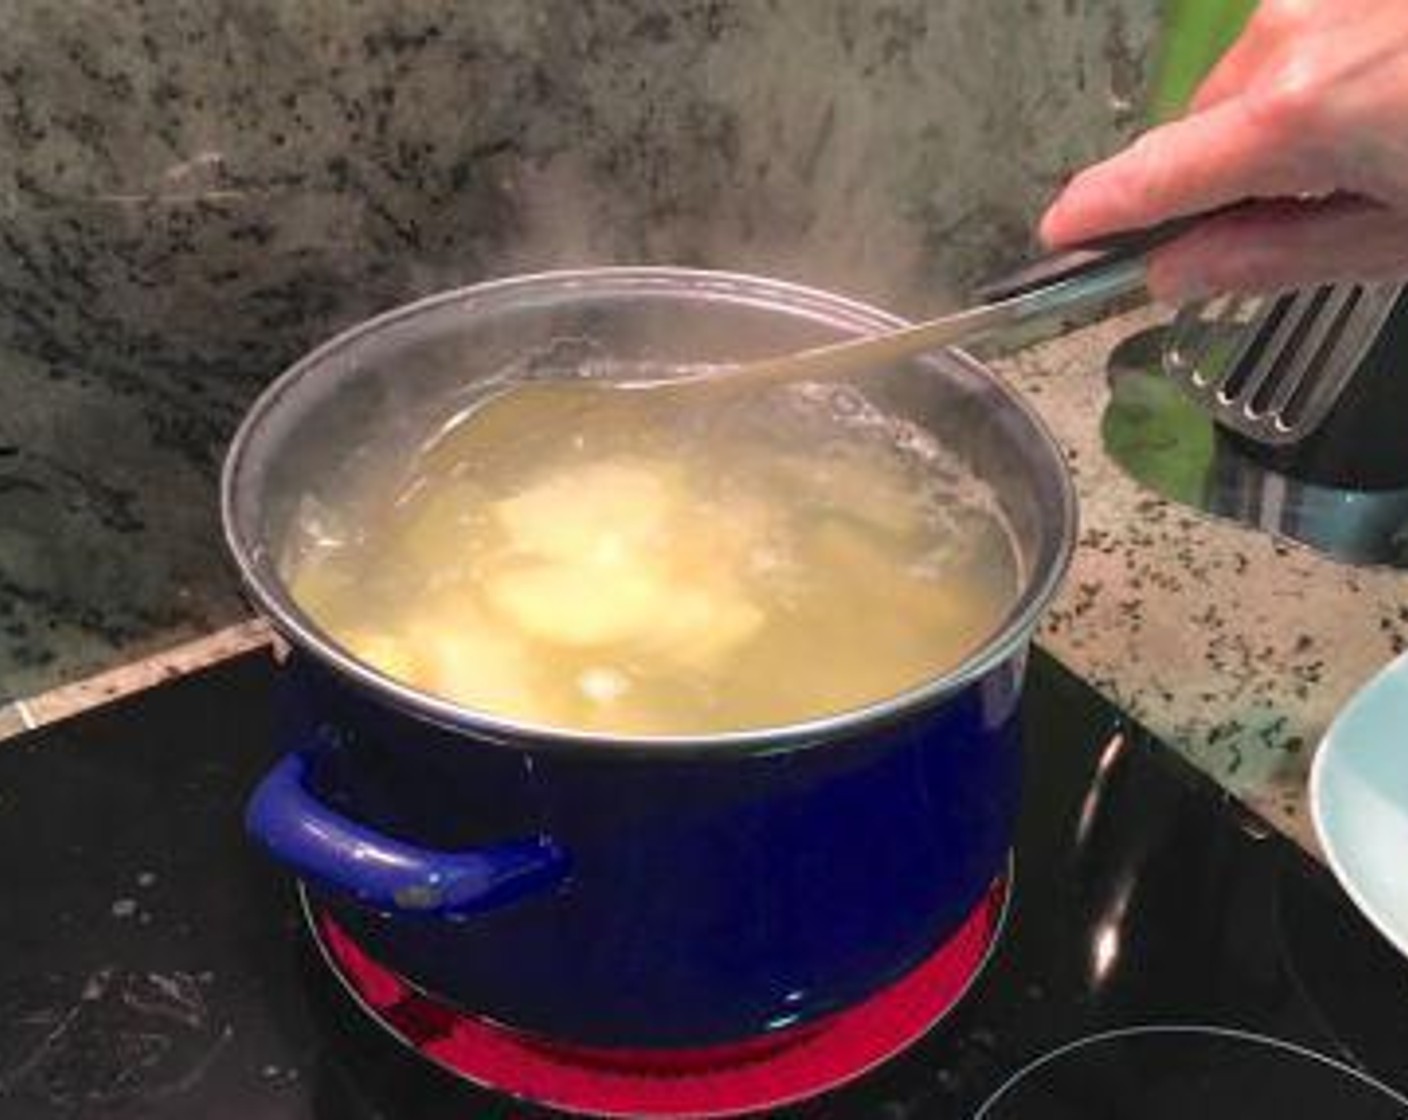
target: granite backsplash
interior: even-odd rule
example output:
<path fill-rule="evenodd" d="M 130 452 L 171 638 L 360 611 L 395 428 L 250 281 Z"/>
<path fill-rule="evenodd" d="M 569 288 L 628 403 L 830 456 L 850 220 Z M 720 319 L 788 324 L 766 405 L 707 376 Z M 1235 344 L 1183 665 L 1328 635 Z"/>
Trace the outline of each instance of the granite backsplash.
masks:
<path fill-rule="evenodd" d="M 675 262 L 758 271 L 836 288 L 910 311 L 941 307 L 966 285 L 1027 251 L 1031 219 L 1067 169 L 1114 144 L 1138 124 L 1158 0 L 679 0 L 375 0 L 31 1 L 6 5 L 0 47 L 0 692 L 24 695 L 211 628 L 241 613 L 220 546 L 214 495 L 221 449 L 259 387 L 302 351 L 337 328 L 426 292 L 499 274 L 584 263 Z"/>

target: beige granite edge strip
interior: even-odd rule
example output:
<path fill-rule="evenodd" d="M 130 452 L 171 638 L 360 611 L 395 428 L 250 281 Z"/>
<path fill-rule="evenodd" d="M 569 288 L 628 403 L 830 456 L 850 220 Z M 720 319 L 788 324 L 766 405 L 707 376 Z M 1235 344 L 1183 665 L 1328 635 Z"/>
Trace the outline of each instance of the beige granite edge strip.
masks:
<path fill-rule="evenodd" d="M 230 658 L 266 644 L 270 639 L 270 632 L 263 620 L 251 619 L 117 668 L 0 707 L 0 740 L 55 722 Z"/>
<path fill-rule="evenodd" d="M 31 719 L 25 707 L 19 702 L 0 705 L 0 739 L 19 734 L 29 729 Z"/>

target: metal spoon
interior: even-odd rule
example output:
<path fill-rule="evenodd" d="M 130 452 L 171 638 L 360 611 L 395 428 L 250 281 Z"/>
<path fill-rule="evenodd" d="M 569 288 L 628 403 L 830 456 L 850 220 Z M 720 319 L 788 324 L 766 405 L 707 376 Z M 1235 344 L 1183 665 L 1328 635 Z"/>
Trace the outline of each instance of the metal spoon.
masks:
<path fill-rule="evenodd" d="M 983 292 L 989 301 L 951 315 L 880 334 L 860 337 L 774 357 L 744 362 L 685 363 L 605 361 L 594 365 L 581 380 L 607 388 L 643 389 L 726 383 L 735 389 L 754 386 L 765 380 L 834 378 L 883 366 L 933 350 L 992 336 L 1026 323 L 1092 307 L 1107 306 L 1143 287 L 1145 280 L 1144 254 L 1185 232 L 1202 217 L 1176 220 L 1150 229 L 1121 234 L 1079 249 L 1049 256 Z"/>

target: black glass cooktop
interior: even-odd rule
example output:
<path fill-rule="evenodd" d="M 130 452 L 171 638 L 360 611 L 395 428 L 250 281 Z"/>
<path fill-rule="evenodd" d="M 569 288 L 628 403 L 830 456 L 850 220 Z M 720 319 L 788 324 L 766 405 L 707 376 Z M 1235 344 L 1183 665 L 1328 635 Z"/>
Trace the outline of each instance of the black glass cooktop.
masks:
<path fill-rule="evenodd" d="M 1324 871 L 1054 664 L 1036 654 L 1026 695 L 1028 774 L 1011 912 L 990 964 L 964 1003 L 923 1042 L 851 1087 L 777 1115 L 829 1120 L 984 1117 L 988 1120 L 1312 1116 L 1342 1119 L 1408 1116 L 1408 1022 L 1408 965 L 1362 921 Z M 0 747 L 0 1117 L 241 1120 L 433 1120 L 538 1116 L 542 1111 L 463 1087 L 377 1033 L 340 992 L 304 934 L 292 885 L 245 843 L 239 826 L 243 797 L 271 757 L 267 733 L 271 666 L 253 654 Z"/>

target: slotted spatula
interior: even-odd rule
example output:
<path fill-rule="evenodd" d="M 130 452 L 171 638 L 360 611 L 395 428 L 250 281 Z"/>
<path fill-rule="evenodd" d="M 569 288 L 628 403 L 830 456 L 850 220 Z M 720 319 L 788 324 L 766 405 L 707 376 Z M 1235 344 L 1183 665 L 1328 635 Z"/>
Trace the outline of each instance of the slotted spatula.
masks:
<path fill-rule="evenodd" d="M 1315 432 L 1329 416 L 1380 333 L 1405 285 L 1397 283 L 1363 285 L 1347 283 L 1327 285 L 1269 297 L 1223 297 L 1184 308 L 1176 316 L 1164 364 L 1165 372 L 1219 424 L 1268 446 L 1294 446 Z M 982 291 L 986 299 L 1005 299 L 1075 270 L 1103 268 L 1103 253 L 1054 254 Z M 1200 219 L 1194 219 L 1159 228 L 1178 234 Z M 1242 203 L 1212 213 L 1236 213 Z M 1156 233 L 1154 244 L 1167 240 Z"/>
<path fill-rule="evenodd" d="M 1365 285 L 1346 283 L 1304 289 L 1276 297 L 1225 297 L 1183 309 L 1175 320 L 1172 342 L 1165 352 L 1165 372 L 1221 424 L 1259 443 L 1276 446 L 1296 445 L 1317 430 L 1330 414 L 1383 327 L 1404 285 L 1398 283 Z"/>

